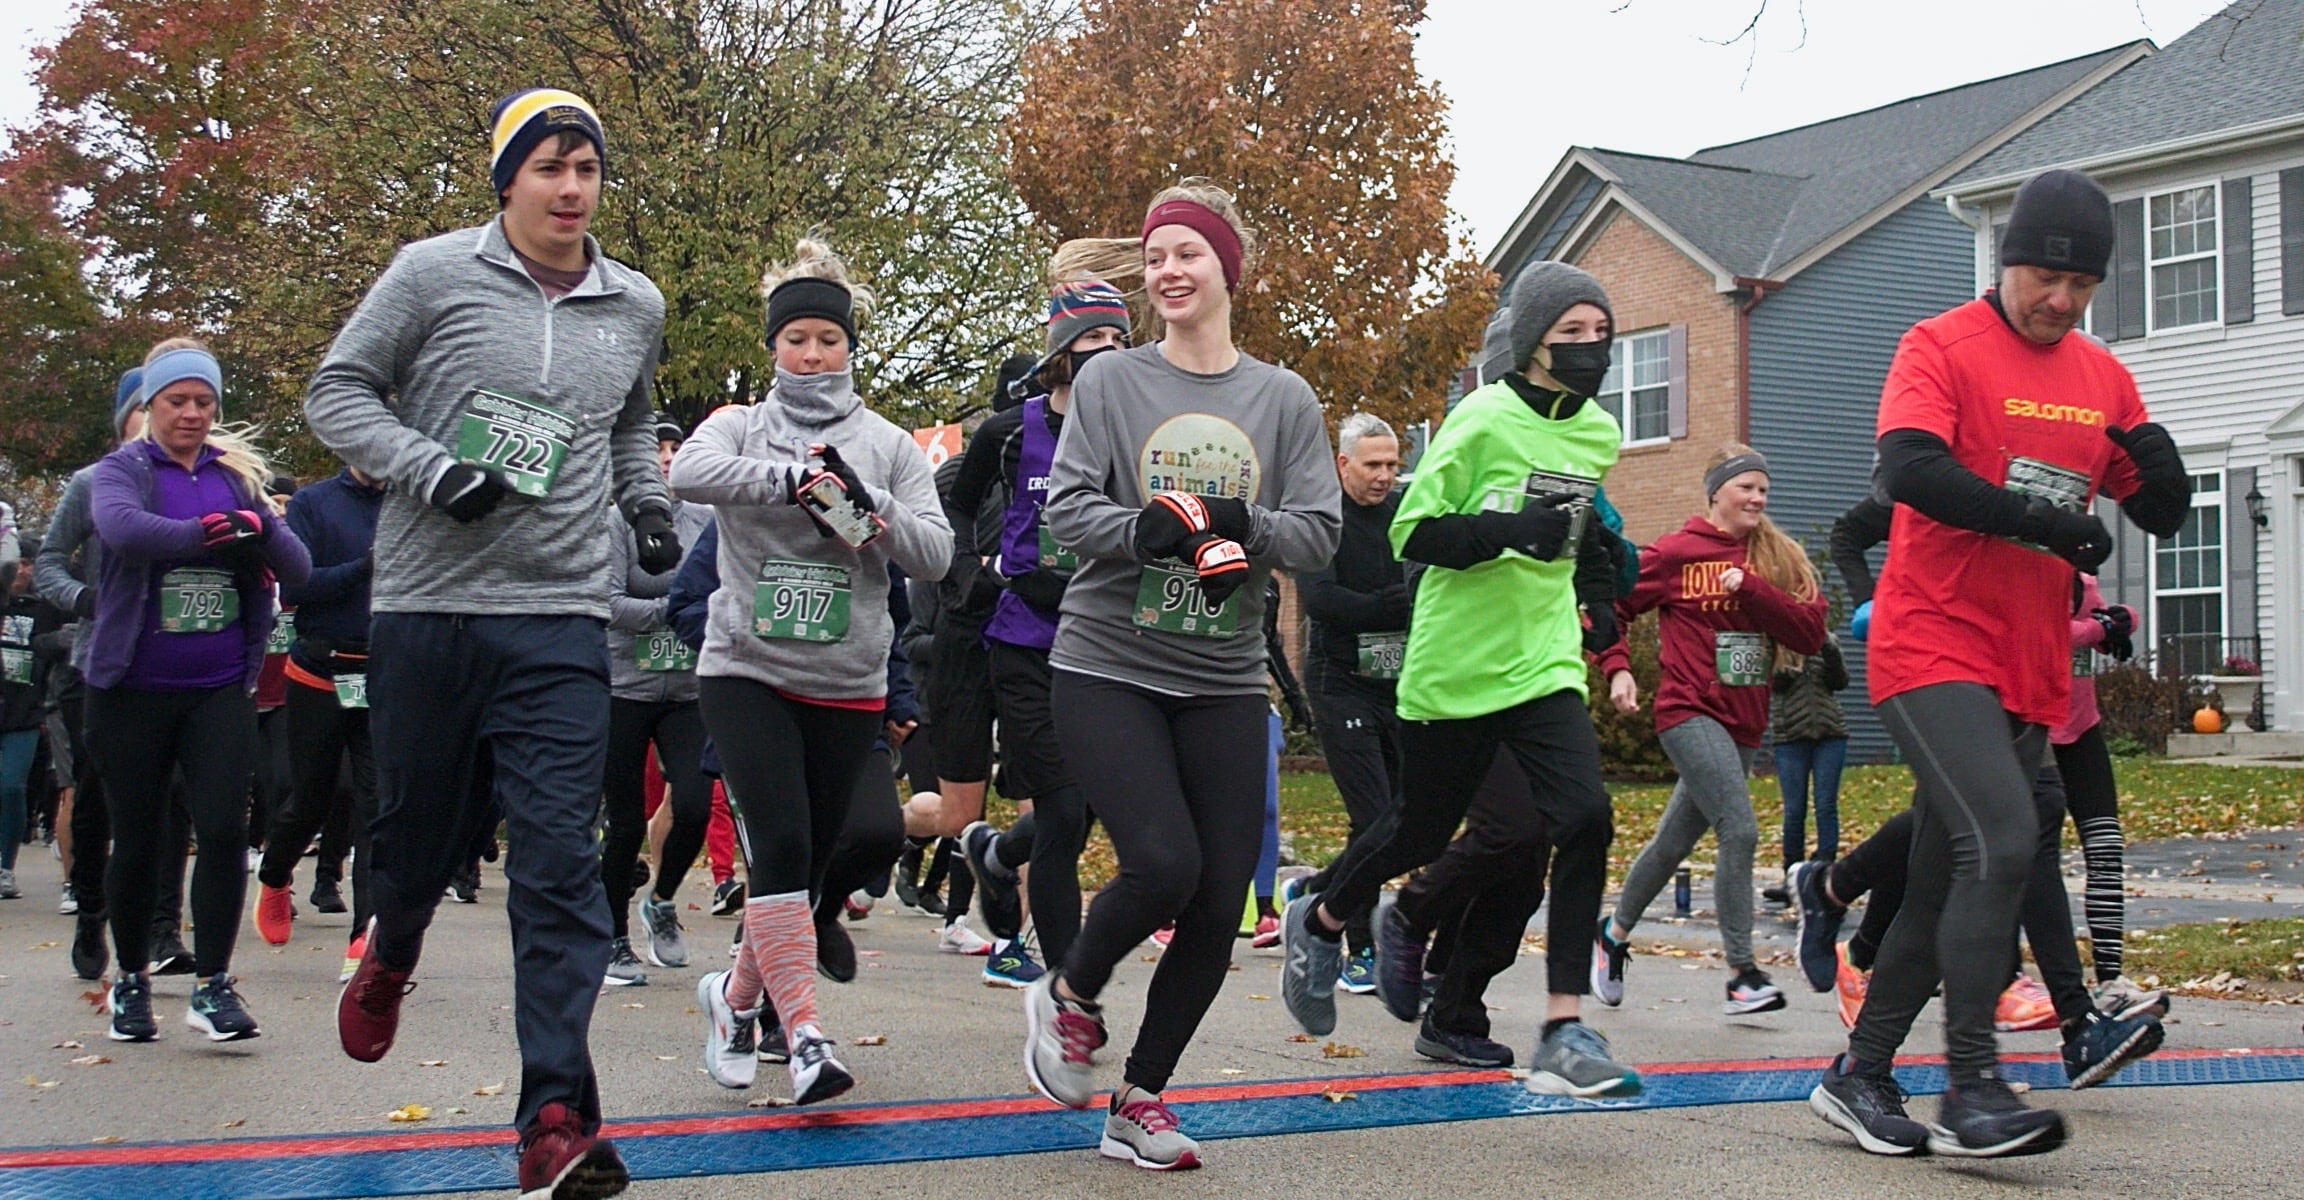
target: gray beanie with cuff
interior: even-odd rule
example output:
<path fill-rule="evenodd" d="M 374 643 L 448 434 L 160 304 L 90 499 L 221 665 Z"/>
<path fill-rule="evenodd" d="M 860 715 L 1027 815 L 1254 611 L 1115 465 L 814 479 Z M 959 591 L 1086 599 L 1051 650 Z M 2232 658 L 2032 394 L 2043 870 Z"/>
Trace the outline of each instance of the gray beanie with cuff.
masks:
<path fill-rule="evenodd" d="M 1480 379 L 1492 382 L 1505 373 L 1524 370 L 1548 329 L 1570 308 L 1582 302 L 1598 306 L 1613 320 L 1613 308 L 1605 290 L 1591 274 L 1564 262 L 1541 260 L 1525 265 L 1509 286 L 1507 295 L 1486 329 L 1480 357 Z"/>

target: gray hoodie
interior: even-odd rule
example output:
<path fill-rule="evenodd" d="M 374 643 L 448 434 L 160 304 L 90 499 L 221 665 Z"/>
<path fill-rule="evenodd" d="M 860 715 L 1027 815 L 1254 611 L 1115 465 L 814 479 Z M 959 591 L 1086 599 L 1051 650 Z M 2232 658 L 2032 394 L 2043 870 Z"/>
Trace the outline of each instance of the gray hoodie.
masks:
<path fill-rule="evenodd" d="M 619 699 L 653 702 L 696 700 L 698 693 L 694 671 L 649 671 L 640 668 L 636 654 L 637 635 L 669 631 L 666 599 L 679 567 L 652 576 L 638 565 L 635 535 L 625 521 L 608 521 L 610 540 L 610 616 L 605 639 L 610 659 L 611 695 Z M 683 548 L 692 547 L 713 519 L 707 506 L 674 503 L 673 525 Z"/>
<path fill-rule="evenodd" d="M 1079 555 L 1083 564 L 1065 593 L 1051 664 L 1179 695 L 1254 694 L 1265 689 L 1266 654 L 1262 633 L 1266 577 L 1273 568 L 1306 572 L 1328 564 L 1342 536 L 1341 493 L 1321 406 L 1308 385 L 1292 372 L 1243 355 L 1230 370 L 1205 376 L 1170 365 L 1158 343 L 1096 355 L 1080 372 L 1056 449 L 1044 519 L 1053 538 Z M 1242 544 L 1250 559 L 1251 575 L 1228 602 L 1235 632 L 1224 638 L 1146 629 L 1136 623 L 1147 571 L 1134 546 L 1137 516 L 1153 495 L 1170 490 L 1246 499 L 1252 528 Z"/>
<path fill-rule="evenodd" d="M 498 220 L 405 246 L 349 319 L 309 385 L 304 411 L 311 430 L 347 464 L 387 486 L 374 549 L 373 611 L 608 617 L 610 492 L 627 520 L 645 507 L 669 507 L 656 455 L 650 399 L 664 316 L 663 296 L 645 276 L 604 256 L 588 238 L 591 267 L 582 285 L 552 301 L 519 264 Z M 486 518 L 464 525 L 428 505 L 432 488 L 453 464 L 461 425 L 477 388 L 558 410 L 572 427 L 567 453 L 547 496 L 510 495 Z"/>
<path fill-rule="evenodd" d="M 670 484 L 681 500 L 714 507 L 719 530 L 719 588 L 712 596 L 698 675 L 749 679 L 810 700 L 862 700 L 885 697 L 887 655 L 893 633 L 886 600 L 890 560 L 915 579 L 940 580 L 949 569 L 954 546 L 925 454 L 909 433 L 864 408 L 851 390 L 834 406 L 810 413 L 792 412 L 772 388 L 768 398 L 754 405 L 725 407 L 712 414 L 679 449 L 671 465 Z M 849 623 L 844 636 L 830 642 L 755 635 L 755 601 L 765 563 L 795 563 L 845 587 Z M 809 516 L 785 497 L 795 472 L 805 473 L 810 444 L 834 445 L 860 479 L 888 529 L 860 551 L 820 532 Z"/>
<path fill-rule="evenodd" d="M 96 537 L 91 507 L 91 468 L 82 468 L 71 476 L 53 514 L 34 567 L 34 588 L 45 600 L 68 613 L 73 612 L 81 594 L 91 586 L 87 581 L 99 576 L 101 544 Z M 80 619 L 73 624 L 71 664 L 75 669 L 85 671 L 90 620 Z M 74 551 L 84 551 L 80 573 L 75 575 L 71 562 Z"/>

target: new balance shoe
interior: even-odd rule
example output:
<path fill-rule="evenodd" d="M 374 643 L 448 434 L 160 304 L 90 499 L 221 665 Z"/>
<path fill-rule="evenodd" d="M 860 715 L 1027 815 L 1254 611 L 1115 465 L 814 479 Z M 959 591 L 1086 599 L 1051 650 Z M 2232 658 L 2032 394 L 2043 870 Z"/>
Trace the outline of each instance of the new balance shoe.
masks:
<path fill-rule="evenodd" d="M 675 901 L 658 899 L 652 895 L 645 895 L 640 905 L 642 924 L 647 933 L 647 960 L 657 966 L 672 969 L 684 968 L 689 965 L 689 957 Z"/>
<path fill-rule="evenodd" d="M 1055 989 L 1057 976 L 1050 972 L 1027 988 L 1024 1005 L 1027 1025 L 1024 1064 L 1031 1085 L 1049 1099 L 1068 1108 L 1085 1109 L 1094 1098 L 1093 1053 L 1104 1045 L 1107 1037 L 1099 1006 L 1060 998 Z"/>
<path fill-rule="evenodd" d="M 748 1089 L 756 1079 L 757 1063 L 754 1031 L 760 1015 L 759 1009 L 736 1011 L 726 999 L 725 986 L 731 972 L 706 973 L 697 983 L 696 992 L 699 1010 L 705 1015 L 707 1027 L 703 1055 L 706 1072 L 720 1086 L 734 1090 Z"/>
<path fill-rule="evenodd" d="M 1398 908 L 1395 897 L 1388 894 L 1380 899 L 1371 923 L 1374 943 L 1376 984 L 1379 996 L 1388 1012 L 1402 1021 L 1415 1022 L 1421 1014 L 1428 998 L 1424 988 L 1424 963 L 1428 946 L 1426 940 L 1418 936 Z"/>
<path fill-rule="evenodd" d="M 1948 1087 L 1940 1102 L 1938 1120 L 1929 1126 L 1928 1148 L 1937 1155 L 1976 1158 L 2021 1156 L 2054 1151 L 2066 1141 L 2066 1126 L 2056 1111 L 2029 1109 L 2003 1081 L 1987 1078 L 1971 1085 Z"/>
<path fill-rule="evenodd" d="M 613 940 L 611 947 L 611 957 L 604 972 L 603 985 L 613 987 L 646 986 L 648 979 L 641 962 L 632 950 L 629 938 L 620 937 Z"/>
<path fill-rule="evenodd" d="M 186 1022 L 213 1042 L 248 1040 L 260 1036 L 260 1030 L 234 988 L 232 978 L 220 972 L 195 987 L 190 999 Z"/>
<path fill-rule="evenodd" d="M 803 1024 L 793 1030 L 787 1067 L 791 1078 L 795 1105 L 806 1105 L 834 1098 L 849 1091 L 854 1085 L 854 1078 L 832 1054 L 833 1044 L 814 1024 Z"/>
<path fill-rule="evenodd" d="M 1568 1096 L 1581 1099 L 1622 1098 L 1639 1095 L 1643 1085 L 1636 1070 L 1612 1059 L 1610 1047 L 1603 1034 L 1580 1021 L 1570 1019 L 1539 1044 L 1524 1088 L 1532 1093 Z"/>
<path fill-rule="evenodd" d="M 1017 876 L 997 862 L 994 853 L 999 834 L 988 822 L 976 821 L 966 827 L 961 836 L 963 858 L 976 885 L 977 902 L 987 927 L 996 939 L 1014 939 L 1021 931 L 1022 911 Z"/>
<path fill-rule="evenodd" d="M 943 926 L 939 936 L 938 948 L 941 953 L 968 956 L 985 956 L 991 952 L 992 944 L 961 920 Z"/>
<path fill-rule="evenodd" d="M 267 944 L 275 947 L 286 945 L 291 939 L 294 906 L 291 888 L 260 885 L 259 896 L 254 912 L 254 924 L 260 935 Z"/>
<path fill-rule="evenodd" d="M 157 1039 L 158 1027 L 152 1013 L 149 981 L 145 974 L 123 973 L 109 990 L 106 1001 L 110 1019 L 107 1035 L 111 1040 L 125 1042 L 150 1042 Z"/>
<path fill-rule="evenodd" d="M 158 976 L 188 975 L 195 972 L 194 957 L 181 938 L 174 924 L 165 924 L 156 928 L 151 943 L 152 960 L 149 966 L 149 973 Z"/>
<path fill-rule="evenodd" d="M 1324 937 L 1310 928 L 1317 897 L 1301 897 L 1290 904 L 1283 915 L 1282 932 L 1283 959 L 1281 985 L 1282 996 L 1289 1013 L 1303 1031 L 1314 1036 L 1325 1036 L 1335 1029 L 1334 989 L 1341 971 L 1342 941 L 1340 933 Z"/>
<path fill-rule="evenodd" d="M 316 912 L 327 914 L 343 914 L 347 909 L 337 880 L 322 878 L 316 881 L 309 897 Z"/>
<path fill-rule="evenodd" d="M 2070 1086 L 2074 1091 L 2092 1087 L 2114 1078 L 2127 1064 L 2152 1054 L 2164 1040 L 2164 1030 L 2159 1019 L 2148 1011 L 2138 1016 L 2124 1019 L 2101 1012 L 2089 1012 L 2077 1027 L 2065 1032 L 2062 1054 Z"/>
<path fill-rule="evenodd" d="M 1020 939 L 1009 939 L 996 946 L 986 959 L 982 974 L 985 985 L 1023 989 L 1029 987 L 1045 974 L 1045 968 L 1035 961 Z"/>
<path fill-rule="evenodd" d="M 518 1179 L 521 1200 L 604 1200 L 623 1192 L 629 1183 L 628 1171 L 613 1144 L 585 1131 L 582 1117 L 562 1102 L 544 1104 L 534 1125 L 522 1133 L 519 1144 Z"/>
<path fill-rule="evenodd" d="M 1099 1151 L 1102 1156 L 1130 1161 L 1140 1167 L 1155 1170 L 1195 1169 L 1201 1165 L 1197 1142 L 1181 1133 L 1174 1113 L 1157 1097 L 1139 1093 L 1132 1099 L 1117 1102 L 1109 1112 Z"/>
<path fill-rule="evenodd" d="M 2166 1016 L 2170 1007 L 2168 994 L 2163 990 L 2146 988 L 2123 974 L 2102 983 L 2091 995 L 2097 1009 L 2118 1019 L 2132 1019 L 2143 1015 Z"/>
<path fill-rule="evenodd" d="M 347 947 L 340 971 L 339 984 L 348 983 L 357 971 L 360 962 L 364 954 L 367 937 L 366 932 L 354 937 Z"/>
<path fill-rule="evenodd" d="M 1591 971 L 1592 994 L 1606 1007 L 1620 1007 L 1624 998 L 1624 981 L 1631 950 L 1628 942 L 1619 941 L 1610 935 L 1608 918 L 1603 916 L 1597 925 Z"/>
<path fill-rule="evenodd" d="M 1376 992 L 1375 967 L 1375 957 L 1372 948 L 1364 948 L 1346 957 L 1336 986 L 1349 994 L 1364 995 Z"/>
<path fill-rule="evenodd" d="M 1268 914 L 1259 916 L 1249 936 L 1251 948 L 1261 949 L 1275 947 L 1280 942 L 1280 922 L 1277 916 Z"/>
<path fill-rule="evenodd" d="M 2000 1033 L 2034 1031 L 2058 1028 L 2059 1021 L 2053 1001 L 2043 986 L 2029 976 L 2020 974 L 2001 995 L 1996 1005 L 1994 1022 L 1995 1030 Z"/>
<path fill-rule="evenodd" d="M 95 981 L 103 976 L 110 962 L 107 924 L 104 915 L 81 912 L 75 917 L 75 933 L 70 952 L 75 975 L 83 981 Z"/>
<path fill-rule="evenodd" d="M 410 971 L 385 970 L 376 955 L 373 920 L 361 943 L 362 955 L 353 975 L 341 992 L 337 1008 L 337 1023 L 341 1046 L 355 1060 L 372 1063 L 381 1060 L 393 1045 L 403 999 L 415 986 Z"/>
<path fill-rule="evenodd" d="M 1414 1051 L 1425 1058 L 1476 1068 L 1509 1068 L 1515 1060 L 1509 1047 L 1488 1037 L 1474 1034 L 1450 1032 L 1436 1028 L 1427 1015 L 1422 1022 L 1414 1042 Z"/>
<path fill-rule="evenodd" d="M 715 885 L 709 913 L 714 916 L 731 916 L 737 914 L 745 902 L 744 885 L 738 879 L 730 878 Z"/>
<path fill-rule="evenodd" d="M 1753 965 L 1744 967 L 1726 986 L 1722 1013 L 1732 1016 L 1750 1015 L 1784 1009 L 1787 1003 L 1783 994 L 1767 973 Z"/>
<path fill-rule="evenodd" d="M 1863 1150 L 1876 1155 L 1905 1156 L 1925 1153 L 1928 1143 L 1928 1128 L 1907 1115 L 1904 1105 L 1907 1098 L 1891 1072 L 1857 1073 L 1850 1071 L 1846 1054 L 1837 1055 L 1807 1099 L 1810 1107 L 1821 1119 L 1853 1135 Z"/>
<path fill-rule="evenodd" d="M 1798 920 L 1798 956 L 1803 973 L 1814 991 L 1823 992 L 1832 989 L 1835 976 L 1835 948 L 1846 909 L 1833 903 L 1825 887 L 1830 862 L 1804 862 L 1793 865 L 1788 875 L 1787 884 L 1797 902 Z"/>
<path fill-rule="evenodd" d="M 1836 972 L 1835 983 L 1840 1017 L 1846 1027 L 1854 1029 L 1867 996 L 1870 973 L 1854 967 L 1849 958 L 1847 947 L 1843 942 L 1836 948 Z"/>

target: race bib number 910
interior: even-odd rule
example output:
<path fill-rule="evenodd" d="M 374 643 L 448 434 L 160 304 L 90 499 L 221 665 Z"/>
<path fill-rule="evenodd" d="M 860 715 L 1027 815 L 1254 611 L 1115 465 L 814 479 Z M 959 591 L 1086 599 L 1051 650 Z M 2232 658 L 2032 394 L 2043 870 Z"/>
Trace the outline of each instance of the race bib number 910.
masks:
<path fill-rule="evenodd" d="M 1237 594 L 1220 605 L 1212 605 L 1200 588 L 1195 570 L 1155 561 L 1142 569 L 1133 622 L 1137 627 L 1186 636 L 1228 638 L 1237 634 Z"/>

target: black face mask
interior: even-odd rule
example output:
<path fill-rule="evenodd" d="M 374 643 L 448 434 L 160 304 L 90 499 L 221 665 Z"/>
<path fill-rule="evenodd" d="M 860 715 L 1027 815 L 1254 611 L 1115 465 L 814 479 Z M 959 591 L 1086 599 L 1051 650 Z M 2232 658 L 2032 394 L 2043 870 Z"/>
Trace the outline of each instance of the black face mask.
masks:
<path fill-rule="evenodd" d="M 1588 398 L 1596 395 L 1611 365 L 1612 337 L 1597 341 L 1552 343 L 1547 346 L 1552 362 L 1547 372 L 1569 392 Z"/>
<path fill-rule="evenodd" d="M 1084 365 L 1094 357 L 1122 347 L 1107 345 L 1087 350 L 1067 350 L 1067 357 L 1071 378 L 1077 380 Z"/>

